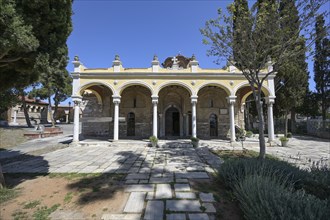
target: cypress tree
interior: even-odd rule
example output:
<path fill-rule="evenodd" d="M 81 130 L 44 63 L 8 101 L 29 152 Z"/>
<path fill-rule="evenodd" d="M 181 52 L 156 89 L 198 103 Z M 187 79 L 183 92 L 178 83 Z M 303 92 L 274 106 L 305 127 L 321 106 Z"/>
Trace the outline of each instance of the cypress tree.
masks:
<path fill-rule="evenodd" d="M 330 43 L 327 37 L 327 32 L 326 30 L 324 17 L 321 15 L 317 17 L 315 26 L 316 32 L 315 50 L 314 61 L 314 80 L 316 83 L 316 89 L 319 95 L 319 99 L 321 102 L 321 109 L 323 122 L 323 126 L 325 126 L 326 114 L 327 109 L 330 105 L 329 106 L 330 92 Z"/>
<path fill-rule="evenodd" d="M 289 48 L 287 48 L 288 52 L 293 54 L 290 59 L 289 59 L 278 66 L 278 72 L 276 76 L 276 82 L 283 82 L 283 86 L 276 92 L 276 110 L 281 112 L 284 116 L 285 120 L 285 135 L 287 135 L 288 129 L 288 117 L 289 112 L 293 113 L 295 108 L 301 105 L 306 94 L 306 89 L 308 85 L 308 73 L 305 53 L 306 51 L 305 44 L 305 40 L 299 36 L 300 24 L 298 12 L 294 0 L 281 0 L 279 9 L 280 21 L 280 25 L 282 32 L 281 38 L 283 42 L 289 41 L 293 38 L 298 39 L 295 44 L 291 44 Z M 294 54 L 298 46 L 302 52 Z M 294 121 L 294 114 L 291 114 L 291 120 Z"/>

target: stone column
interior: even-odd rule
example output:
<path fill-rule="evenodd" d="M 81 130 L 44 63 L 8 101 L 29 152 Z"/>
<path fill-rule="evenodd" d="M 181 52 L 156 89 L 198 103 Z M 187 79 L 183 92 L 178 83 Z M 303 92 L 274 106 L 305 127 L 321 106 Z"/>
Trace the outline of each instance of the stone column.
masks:
<path fill-rule="evenodd" d="M 158 96 L 152 96 L 153 112 L 153 136 L 157 137 L 158 130 L 157 125 L 158 125 L 157 118 L 158 120 L 157 113 L 157 108 L 158 100 Z"/>
<path fill-rule="evenodd" d="M 74 123 L 73 138 L 73 142 L 78 142 L 79 140 L 79 120 L 80 108 L 80 104 L 82 100 L 82 97 L 80 96 L 72 96 L 72 99 L 74 103 Z"/>
<path fill-rule="evenodd" d="M 235 142 L 236 138 L 235 129 L 235 120 L 234 115 L 235 117 L 234 109 L 234 105 L 236 100 L 236 96 L 231 96 L 227 97 L 227 98 L 229 106 L 229 111 L 230 127 L 230 140 L 231 142 Z"/>
<path fill-rule="evenodd" d="M 14 117 L 13 124 L 17 124 L 17 110 L 14 110 Z"/>
<path fill-rule="evenodd" d="M 274 141 L 275 137 L 274 133 L 274 129 L 273 112 L 273 106 L 275 97 L 268 97 L 264 98 L 266 99 L 268 109 L 267 114 L 268 112 L 268 142 L 270 142 Z"/>
<path fill-rule="evenodd" d="M 195 96 L 191 96 L 192 112 L 192 137 L 197 137 L 197 125 L 196 110 L 197 98 L 199 97 Z"/>
<path fill-rule="evenodd" d="M 119 136 L 119 108 L 120 100 L 120 96 L 113 96 L 114 110 L 114 128 L 113 141 L 117 141 Z"/>

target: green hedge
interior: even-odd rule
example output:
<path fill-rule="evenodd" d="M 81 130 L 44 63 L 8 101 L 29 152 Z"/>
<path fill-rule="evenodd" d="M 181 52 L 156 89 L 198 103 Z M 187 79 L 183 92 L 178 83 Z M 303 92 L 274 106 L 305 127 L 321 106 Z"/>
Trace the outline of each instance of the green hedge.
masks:
<path fill-rule="evenodd" d="M 266 219 L 271 220 L 271 219 L 282 220 L 294 219 L 301 220 L 320 220 L 327 219 L 327 202 L 319 199 L 314 196 L 305 193 L 301 190 L 295 192 L 293 185 L 282 178 L 278 179 L 276 176 L 268 177 L 257 175 L 252 175 L 245 178 L 234 187 L 234 194 L 240 203 L 240 206 L 246 218 L 250 220 L 262 220 Z"/>

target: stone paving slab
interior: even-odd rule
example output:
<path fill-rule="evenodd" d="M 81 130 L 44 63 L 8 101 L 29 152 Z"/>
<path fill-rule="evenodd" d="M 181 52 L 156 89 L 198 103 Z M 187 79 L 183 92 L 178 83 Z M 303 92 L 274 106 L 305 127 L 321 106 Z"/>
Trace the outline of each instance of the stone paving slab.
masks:
<path fill-rule="evenodd" d="M 101 220 L 140 220 L 141 216 L 141 214 L 103 214 L 101 218 Z"/>
<path fill-rule="evenodd" d="M 167 199 L 172 198 L 172 194 L 171 185 L 169 184 L 157 184 L 156 189 L 155 198 L 158 199 Z"/>
<path fill-rule="evenodd" d="M 130 195 L 128 200 L 125 206 L 124 211 L 124 212 L 133 213 L 141 213 L 144 207 L 144 200 L 146 196 L 146 192 L 132 192 Z"/>
<path fill-rule="evenodd" d="M 202 202 L 215 202 L 214 198 L 212 193 L 200 193 L 199 196 Z"/>
<path fill-rule="evenodd" d="M 186 215 L 184 214 L 167 214 L 166 216 L 166 220 L 186 220 Z"/>
<path fill-rule="evenodd" d="M 201 212 L 201 205 L 199 201 L 197 200 L 167 200 L 166 203 L 166 210 L 178 212 Z"/>
<path fill-rule="evenodd" d="M 162 201 L 148 201 L 147 204 L 145 213 L 144 218 L 144 220 L 157 220 L 157 219 L 161 220 L 163 219 L 164 209 L 164 202 Z"/>
<path fill-rule="evenodd" d="M 175 195 L 176 198 L 179 199 L 196 199 L 196 194 L 191 192 L 176 192 Z"/>
<path fill-rule="evenodd" d="M 176 192 L 179 191 L 191 191 L 190 185 L 188 184 L 174 184 L 174 187 Z"/>
<path fill-rule="evenodd" d="M 191 214 L 187 215 L 189 216 L 189 220 L 209 220 L 209 219 L 208 215 L 203 213 L 204 214 Z"/>
<path fill-rule="evenodd" d="M 125 192 L 153 192 L 155 188 L 155 185 L 153 184 L 133 184 L 131 185 L 125 186 Z"/>
<path fill-rule="evenodd" d="M 206 208 L 205 212 L 208 213 L 216 213 L 216 210 L 213 204 L 211 203 L 202 203 L 202 206 Z"/>

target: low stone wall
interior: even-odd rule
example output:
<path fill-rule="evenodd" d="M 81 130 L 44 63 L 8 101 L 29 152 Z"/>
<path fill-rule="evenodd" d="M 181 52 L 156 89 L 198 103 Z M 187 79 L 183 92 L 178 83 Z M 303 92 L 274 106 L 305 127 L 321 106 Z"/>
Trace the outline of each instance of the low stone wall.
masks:
<path fill-rule="evenodd" d="M 311 135 L 319 137 L 324 138 L 330 139 L 330 120 L 327 120 L 325 123 L 325 127 L 323 127 L 323 121 L 320 119 L 311 119 L 307 120 L 307 133 Z"/>

